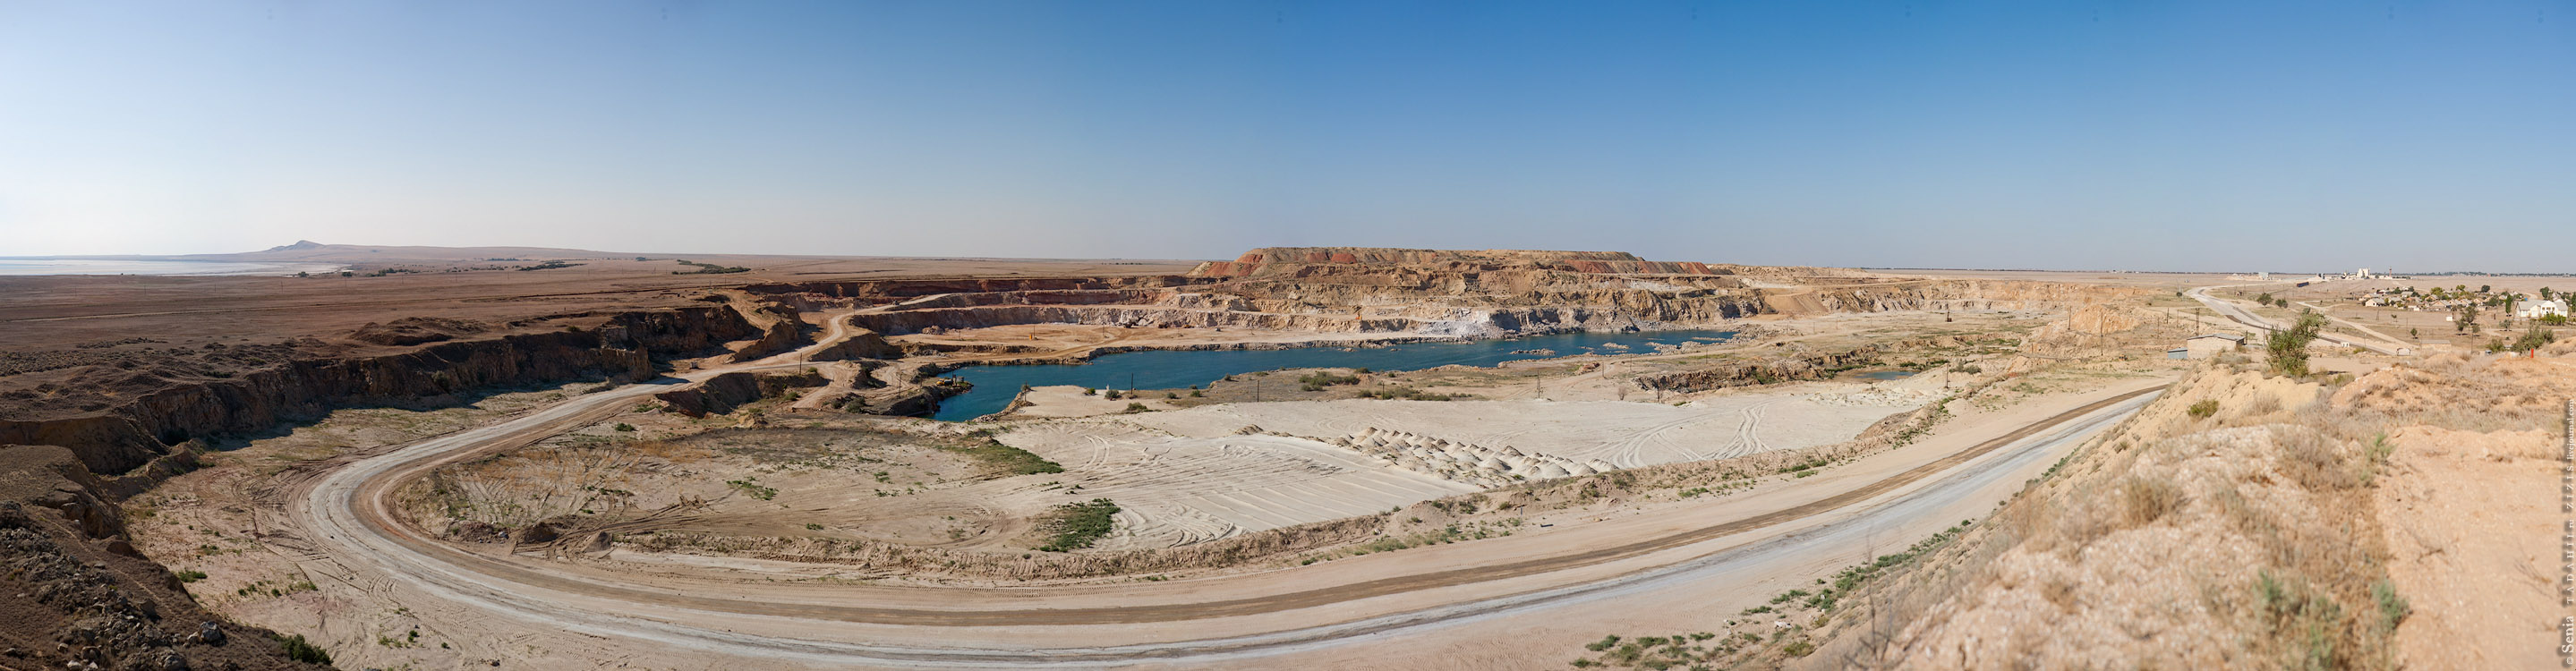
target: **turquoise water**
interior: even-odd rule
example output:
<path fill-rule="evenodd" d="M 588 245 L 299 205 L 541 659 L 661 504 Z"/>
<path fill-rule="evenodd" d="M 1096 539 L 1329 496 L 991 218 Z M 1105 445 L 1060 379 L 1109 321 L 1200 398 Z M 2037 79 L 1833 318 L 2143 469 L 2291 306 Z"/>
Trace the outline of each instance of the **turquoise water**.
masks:
<path fill-rule="evenodd" d="M 1652 353 L 1654 344 L 1679 345 L 1690 342 L 1715 342 L 1732 338 L 1734 331 L 1694 330 L 1620 333 L 1574 333 L 1476 341 L 1398 344 L 1380 348 L 1314 347 L 1272 350 L 1154 350 L 1103 355 L 1086 364 L 971 366 L 945 375 L 973 383 L 971 391 L 945 400 L 933 418 L 956 422 L 1003 410 L 1023 386 L 1075 385 L 1094 388 L 1167 389 L 1209 384 L 1229 375 L 1290 368 L 1345 367 L 1389 371 L 1417 370 L 1448 365 L 1491 366 L 1505 361 L 1585 354 Z M 1550 349 L 1552 354 L 1513 352 Z"/>
<path fill-rule="evenodd" d="M 82 275 L 290 275 L 301 270 L 320 273 L 338 271 L 342 266 L 335 264 L 146 260 L 53 259 L 0 259 L 0 276 Z"/>

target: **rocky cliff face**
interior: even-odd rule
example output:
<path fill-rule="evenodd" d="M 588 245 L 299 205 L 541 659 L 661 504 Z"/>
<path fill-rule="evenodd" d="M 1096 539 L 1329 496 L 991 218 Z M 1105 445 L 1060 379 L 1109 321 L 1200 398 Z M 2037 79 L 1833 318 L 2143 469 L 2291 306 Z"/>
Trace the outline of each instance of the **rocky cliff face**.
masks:
<path fill-rule="evenodd" d="M 196 437 L 265 429 L 284 421 L 315 418 L 336 406 L 355 404 L 407 404 L 431 402 L 475 389 L 597 377 L 651 377 L 653 356 L 700 352 L 756 332 L 729 307 L 711 306 L 600 315 L 564 316 L 597 325 L 585 329 L 511 333 L 406 347 L 390 353 L 293 358 L 220 378 L 174 379 L 102 366 L 85 380 L 120 392 L 115 403 L 90 402 L 68 408 L 31 407 L 0 423 L 0 443 L 56 445 L 71 449 L 93 473 L 118 474 L 139 467 Z"/>
<path fill-rule="evenodd" d="M 800 309 L 790 303 L 775 301 L 744 301 L 734 305 L 735 311 L 760 330 L 757 341 L 735 350 L 728 360 L 735 362 L 747 362 L 789 351 L 808 342 Z"/>
<path fill-rule="evenodd" d="M 1875 344 L 1840 351 L 1811 353 L 1801 356 L 1721 363 L 1687 371 L 1641 375 L 1633 381 L 1642 389 L 1681 392 L 1694 392 L 1727 387 L 1795 380 L 1821 379 L 1843 369 L 1876 361 L 1888 350 Z"/>
<path fill-rule="evenodd" d="M 169 570 L 140 556 L 124 536 L 118 509 L 93 489 L 99 484 L 66 449 L 50 446 L 0 446 L 0 564 L 13 588 L 0 590 L 0 667 L 66 669 L 284 669 L 327 668 L 292 660 L 270 631 L 230 622 L 201 608 Z"/>
<path fill-rule="evenodd" d="M 1902 310 L 2032 309 L 2096 301 L 2121 290 L 2026 281 L 1916 280 L 1842 275 L 1830 269 L 1765 269 L 1656 266 L 1628 254 L 1605 252 L 1465 251 L 1360 248 L 1264 248 L 1233 261 L 1205 264 L 1190 277 L 910 281 L 770 286 L 761 290 L 811 303 L 862 299 L 885 307 L 861 317 L 859 326 L 889 335 L 1034 323 L 1056 323 L 1156 328 L 1226 327 L 1324 332 L 1403 332 L 1427 335 L 1490 336 L 1580 330 L 1626 330 L 1700 327 L 1765 314 L 1801 315 Z"/>
<path fill-rule="evenodd" d="M 902 357 L 904 353 L 902 349 L 890 343 L 880 333 L 862 328 L 847 334 L 844 339 L 816 351 L 809 357 L 809 361 L 820 362 L 856 359 L 889 359 Z"/>
<path fill-rule="evenodd" d="M 1448 250 L 1330 247 L 1253 249 L 1232 262 L 1204 262 L 1189 274 L 1193 277 L 1246 278 L 1300 274 L 1319 267 L 1350 266 L 1405 266 L 1489 270 L 1521 268 L 1602 274 L 1675 274 L 1710 275 L 1719 273 L 1706 264 L 1695 262 L 1650 262 L 1625 252 L 1581 252 L 1525 250 Z"/>
<path fill-rule="evenodd" d="M 895 335 L 918 333 L 933 327 L 945 329 L 972 328 L 1035 323 L 1085 324 L 1142 328 L 1247 328 L 1325 332 L 1391 332 L 1411 330 L 1421 324 L 1411 319 L 1356 319 L 1346 316 L 1182 309 L 1130 305 L 1068 306 L 1006 305 L 989 307 L 949 308 L 854 315 L 853 322 L 872 331 Z"/>
<path fill-rule="evenodd" d="M 741 287 L 742 291 L 786 301 L 807 301 L 799 308 L 812 309 L 821 306 L 885 305 L 922 297 L 949 294 L 986 294 L 1010 292 L 1086 291 L 1165 288 L 1211 283 L 1217 280 L 1171 275 L 1149 275 L 1122 277 L 994 278 L 948 278 L 807 282 L 759 284 Z"/>
<path fill-rule="evenodd" d="M 742 405 L 797 389 L 820 387 L 830 382 L 813 370 L 787 374 L 758 374 L 747 372 L 725 373 L 684 388 L 655 394 L 655 398 L 666 403 L 670 410 L 692 417 L 730 412 Z"/>

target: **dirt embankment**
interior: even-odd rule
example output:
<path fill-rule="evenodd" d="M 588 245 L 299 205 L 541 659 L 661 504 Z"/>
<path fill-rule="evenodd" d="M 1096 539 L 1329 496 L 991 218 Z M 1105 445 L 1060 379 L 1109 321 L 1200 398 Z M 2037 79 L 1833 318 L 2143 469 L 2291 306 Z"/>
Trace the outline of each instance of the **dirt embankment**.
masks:
<path fill-rule="evenodd" d="M 1997 513 L 1936 550 L 1879 563 L 1888 572 L 1787 617 L 1802 625 L 1754 657 L 1796 668 L 2158 667 L 2163 668 L 2524 668 L 2551 663 L 2555 632 L 2555 448 L 2564 399 L 2576 394 L 2576 366 L 2564 360 L 2503 360 L 2481 365 L 2457 357 L 2387 368 L 2343 385 L 2268 376 L 2249 365 L 2206 364 L 2133 419 L 2091 441 Z"/>
<path fill-rule="evenodd" d="M 812 310 L 824 307 L 847 307 L 894 304 L 925 297 L 951 294 L 1060 293 L 1155 289 L 1210 283 L 1216 280 L 1173 275 L 1145 275 L 1141 276 L 986 278 L 965 277 L 765 283 L 742 286 L 741 291 L 777 300 L 787 301 L 801 309 Z"/>
<path fill-rule="evenodd" d="M 99 496 L 97 483 L 67 449 L 49 446 L 0 446 L 0 564 L 7 576 L 0 579 L 0 668 L 208 670 L 325 668 L 294 659 L 273 631 L 238 624 L 204 610 L 181 585 L 187 579 L 139 556 L 124 536 L 120 511 Z"/>
<path fill-rule="evenodd" d="M 1639 389 L 1689 393 L 1731 387 L 1774 383 L 1784 381 L 1824 379 L 1850 369 L 1880 363 L 1895 354 L 1923 348 L 1953 349 L 1980 346 L 2016 347 L 2021 344 L 2020 338 L 1940 336 L 1885 343 L 1866 344 L 1840 349 L 1779 354 L 1757 354 L 1751 358 L 1724 362 L 1682 371 L 1642 374 L 1631 379 Z"/>
<path fill-rule="evenodd" d="M 848 283 L 807 286 L 783 285 L 759 288 L 797 305 L 867 300 L 885 307 L 862 316 L 858 326 L 890 335 L 1047 323 L 1153 328 L 1235 328 L 1329 333 L 1390 332 L 1485 336 L 1555 332 L 1678 328 L 1713 325 L 1747 317 L 1903 310 L 1973 310 L 2066 307 L 2118 297 L 2134 290 L 2032 282 L 1972 280 L 1896 280 L 1877 278 L 1802 278 L 1809 283 L 1750 287 L 1728 275 L 1620 275 L 1557 269 L 1545 264 L 1453 261 L 1434 264 L 1301 264 L 1292 271 L 1176 279 L 1161 286 L 1131 278 L 998 285 L 999 290 L 978 292 L 971 286 L 852 286 Z"/>
<path fill-rule="evenodd" d="M 1722 274 L 1701 262 L 1654 262 L 1623 252 L 1546 251 L 1542 250 L 1449 250 L 1336 247 L 1255 248 L 1232 261 L 1205 262 L 1190 272 L 1193 277 L 1257 277 L 1300 274 L 1317 269 L 1357 264 L 1378 265 L 1427 265 L 1463 268 L 1534 267 L 1559 271 L 1605 274 L 1653 274 L 1708 275 Z"/>
<path fill-rule="evenodd" d="M 829 382 L 819 373 L 809 369 L 793 373 L 777 374 L 759 374 L 748 372 L 730 372 L 715 376 L 695 385 L 656 394 L 654 398 L 664 402 L 669 410 L 692 417 L 726 413 L 744 404 L 796 390 L 823 386 Z"/>
<path fill-rule="evenodd" d="M 432 402 L 481 389 L 596 376 L 632 379 L 651 376 L 654 358 L 700 353 L 758 332 L 730 307 L 706 306 L 628 312 L 567 314 L 495 325 L 484 331 L 439 340 L 373 325 L 356 335 L 417 341 L 417 345 L 354 347 L 313 339 L 257 348 L 259 357 L 231 359 L 231 367 L 204 371 L 180 370 L 148 360 L 91 366 L 0 395 L 11 419 L 0 422 L 0 442 L 70 447 L 94 473 L 123 474 L 167 455 L 183 455 L 188 441 L 212 435 L 263 430 L 285 421 L 316 417 L 332 407 L 360 403 L 402 405 Z"/>

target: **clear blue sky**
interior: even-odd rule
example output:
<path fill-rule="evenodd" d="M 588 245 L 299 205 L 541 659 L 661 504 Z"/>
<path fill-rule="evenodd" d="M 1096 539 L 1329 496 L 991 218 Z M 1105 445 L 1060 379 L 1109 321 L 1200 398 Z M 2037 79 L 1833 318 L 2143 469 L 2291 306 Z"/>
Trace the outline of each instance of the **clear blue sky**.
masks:
<path fill-rule="evenodd" d="M 1628 250 L 1658 259 L 1829 265 L 2187 269 L 2378 267 L 2576 272 L 2576 3 L 2566 2 L 1279 2 L 95 2 L 0 0 L 0 254 L 235 252 L 291 242 L 562 246 L 623 251 L 1208 258 L 1263 244 Z"/>

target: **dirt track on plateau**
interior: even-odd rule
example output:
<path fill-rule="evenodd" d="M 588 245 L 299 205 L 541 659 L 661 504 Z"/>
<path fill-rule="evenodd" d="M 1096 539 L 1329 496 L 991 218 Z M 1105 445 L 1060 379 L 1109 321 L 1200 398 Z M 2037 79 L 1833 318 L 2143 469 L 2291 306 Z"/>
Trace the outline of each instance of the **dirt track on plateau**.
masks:
<path fill-rule="evenodd" d="M 814 621 L 938 627 L 1053 626 L 1175 622 L 1282 612 L 1400 594 L 1527 577 L 1602 565 L 1844 510 L 1933 477 L 2026 438 L 2159 390 L 2152 387 L 2114 396 L 2028 424 L 1911 469 L 1800 505 L 1614 546 L 1487 565 L 1439 570 L 1245 598 L 1093 607 L 952 610 L 770 601 L 710 596 L 559 574 L 438 542 L 398 520 L 392 500 L 401 485 L 443 464 L 472 459 L 602 419 L 666 384 L 639 384 L 574 398 L 505 422 L 401 445 L 305 480 L 288 496 L 288 514 L 335 563 L 484 609 L 582 630 L 635 635 L 674 644 L 776 658 L 970 663 L 1019 662 L 1094 662 L 1304 645 L 1505 608 L 1518 608 L 1583 591 L 1584 583 L 1529 589 L 1380 618 L 1230 639 L 1077 650 L 910 648 L 770 637 L 688 623 L 691 613 L 780 617 Z M 693 373 L 695 379 L 731 370 L 792 366 L 792 353 L 761 362 Z M 1663 570 L 1656 566 L 1590 582 L 1608 585 Z"/>

